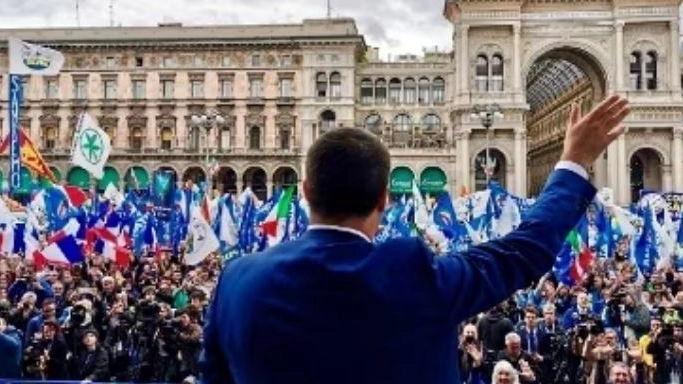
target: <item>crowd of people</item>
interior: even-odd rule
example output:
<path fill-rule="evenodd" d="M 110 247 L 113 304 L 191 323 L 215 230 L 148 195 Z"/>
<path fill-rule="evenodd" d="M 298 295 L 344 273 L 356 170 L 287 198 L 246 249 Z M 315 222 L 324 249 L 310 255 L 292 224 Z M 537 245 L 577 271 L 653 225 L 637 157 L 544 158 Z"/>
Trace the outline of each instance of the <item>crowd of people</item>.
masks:
<path fill-rule="evenodd" d="M 173 256 L 163 253 L 156 257 L 142 258 L 124 271 L 114 263 L 97 256 L 89 257 L 85 263 L 68 267 L 50 267 L 37 273 L 31 264 L 20 257 L 0 257 L 0 377 L 36 380 L 70 380 L 90 382 L 195 382 L 198 372 L 198 361 L 201 348 L 203 317 L 220 270 L 220 260 L 213 256 L 197 267 L 186 266 Z"/>
<path fill-rule="evenodd" d="M 459 341 L 461 374 L 466 384 L 568 383 L 605 384 L 659 384 L 680 383 L 683 361 L 683 274 L 669 267 L 658 270 L 651 276 L 645 277 L 637 273 L 637 268 L 618 253 L 615 258 L 595 260 L 586 278 L 572 287 L 558 282 L 552 274 L 548 274 L 535 285 L 518 293 L 489 311 L 460 326 Z"/>

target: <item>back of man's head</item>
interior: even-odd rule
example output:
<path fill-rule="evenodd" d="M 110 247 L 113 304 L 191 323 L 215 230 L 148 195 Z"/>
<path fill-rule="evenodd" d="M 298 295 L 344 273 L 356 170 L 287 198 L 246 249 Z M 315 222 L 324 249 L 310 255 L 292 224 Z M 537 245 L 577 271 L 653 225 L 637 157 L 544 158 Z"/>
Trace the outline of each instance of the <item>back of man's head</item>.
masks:
<path fill-rule="evenodd" d="M 390 156 L 388 151 L 377 138 L 362 130 L 353 128 L 339 128 L 323 135 L 309 148 L 306 163 L 306 197 L 313 213 L 329 219 L 343 219 L 351 217 L 367 217 L 386 197 L 390 166 Z"/>

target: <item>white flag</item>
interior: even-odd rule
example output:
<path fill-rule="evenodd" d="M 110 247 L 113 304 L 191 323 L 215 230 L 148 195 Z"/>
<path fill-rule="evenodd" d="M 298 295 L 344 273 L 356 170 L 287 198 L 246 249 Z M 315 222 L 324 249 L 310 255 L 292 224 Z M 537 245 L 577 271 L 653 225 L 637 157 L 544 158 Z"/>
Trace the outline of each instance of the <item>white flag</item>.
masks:
<path fill-rule="evenodd" d="M 102 179 L 104 171 L 103 170 L 111 151 L 111 142 L 109 137 L 105 131 L 100 128 L 92 117 L 86 113 L 82 114 L 74 142 L 74 146 L 72 150 L 72 164 L 79 166 L 91 173 L 97 179 Z"/>
<path fill-rule="evenodd" d="M 59 73 L 65 61 L 64 55 L 60 52 L 52 49 L 33 44 L 27 43 L 15 38 L 8 38 L 9 56 L 9 73 L 19 75 L 55 75 Z"/>
<path fill-rule="evenodd" d="M 212 228 L 206 221 L 201 213 L 199 207 L 195 206 L 192 211 L 191 218 L 188 229 L 188 237 L 186 243 L 186 248 L 184 260 L 185 264 L 190 265 L 197 265 L 207 257 L 211 253 L 218 249 L 220 245 L 218 240 Z"/>

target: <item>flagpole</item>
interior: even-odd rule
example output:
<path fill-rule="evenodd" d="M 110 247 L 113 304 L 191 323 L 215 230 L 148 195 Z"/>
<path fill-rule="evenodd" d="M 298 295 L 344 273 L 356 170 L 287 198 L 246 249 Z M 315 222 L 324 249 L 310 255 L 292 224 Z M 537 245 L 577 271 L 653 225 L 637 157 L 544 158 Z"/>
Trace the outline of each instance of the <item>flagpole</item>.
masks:
<path fill-rule="evenodd" d="M 8 112 L 9 116 L 10 158 L 10 178 L 9 193 L 11 197 L 21 187 L 21 168 L 19 134 L 19 117 L 22 100 L 22 96 L 21 76 L 9 73 L 9 108 Z"/>

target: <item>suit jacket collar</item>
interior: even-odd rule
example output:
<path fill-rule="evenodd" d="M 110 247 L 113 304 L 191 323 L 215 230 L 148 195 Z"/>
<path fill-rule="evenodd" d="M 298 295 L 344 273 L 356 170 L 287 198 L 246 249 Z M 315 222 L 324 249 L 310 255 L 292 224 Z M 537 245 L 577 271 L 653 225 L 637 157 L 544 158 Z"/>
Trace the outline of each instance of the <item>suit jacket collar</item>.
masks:
<path fill-rule="evenodd" d="M 352 228 L 334 225 L 322 224 L 313 224 L 308 226 L 308 231 L 334 231 L 346 234 L 350 234 L 360 238 L 364 240 L 369 243 L 373 243 L 372 242 L 369 237 L 365 234 L 357 230 Z"/>

